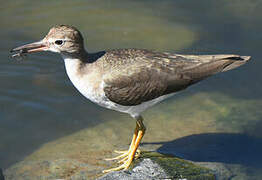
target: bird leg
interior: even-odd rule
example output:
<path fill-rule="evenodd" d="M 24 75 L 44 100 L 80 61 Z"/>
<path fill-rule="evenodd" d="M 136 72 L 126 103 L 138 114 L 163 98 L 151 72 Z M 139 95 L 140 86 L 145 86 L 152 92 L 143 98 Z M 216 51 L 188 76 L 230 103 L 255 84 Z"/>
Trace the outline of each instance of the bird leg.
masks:
<path fill-rule="evenodd" d="M 109 161 L 111 160 L 115 160 L 127 157 L 128 155 L 131 151 L 131 150 L 135 143 L 138 133 L 138 126 L 136 123 L 136 127 L 134 131 L 133 137 L 131 143 L 129 147 L 129 150 L 123 151 L 119 151 L 115 150 L 114 152 L 119 153 L 117 154 L 122 154 L 118 156 L 117 157 L 105 159 L 105 160 Z"/>
<path fill-rule="evenodd" d="M 102 171 L 104 172 L 102 173 L 106 173 L 108 172 L 122 170 L 122 169 L 126 170 L 131 164 L 134 158 L 139 156 L 140 152 L 141 151 L 137 150 L 140 142 L 142 139 L 145 133 L 146 128 L 145 127 L 143 123 L 143 119 L 142 116 L 138 116 L 137 118 L 136 116 L 136 127 L 134 133 L 133 138 L 128 151 L 115 151 L 123 154 L 121 154 L 121 155 L 111 159 L 106 159 L 109 160 L 122 159 L 118 162 L 120 163 L 124 163 L 118 167 Z"/>

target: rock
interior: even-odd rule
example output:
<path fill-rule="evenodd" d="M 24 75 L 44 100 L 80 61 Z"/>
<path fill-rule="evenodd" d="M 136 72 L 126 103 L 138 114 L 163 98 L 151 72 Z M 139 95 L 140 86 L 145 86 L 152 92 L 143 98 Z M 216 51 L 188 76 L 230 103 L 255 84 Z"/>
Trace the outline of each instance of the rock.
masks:
<path fill-rule="evenodd" d="M 135 167 L 130 171 L 125 171 L 111 172 L 98 179 L 99 180 L 111 180 L 115 179 L 128 180 L 147 179 L 161 179 L 168 177 L 168 176 L 165 172 L 162 167 L 150 159 L 149 158 L 145 158 L 147 159 L 144 159 Z"/>
<path fill-rule="evenodd" d="M 202 162 L 198 163 L 193 163 L 199 165 L 203 167 L 205 167 L 209 169 L 213 170 L 213 171 L 215 174 L 217 179 L 220 180 L 224 180 L 233 179 L 233 177 L 236 177 L 236 174 L 233 173 L 231 169 L 231 168 L 226 167 L 226 165 L 222 163 L 217 163 L 211 162 L 213 163 L 207 162 Z M 238 169 L 240 169 L 239 167 Z"/>
<path fill-rule="evenodd" d="M 215 172 L 209 169 L 196 165 L 191 162 L 174 157 L 153 152 L 144 152 L 141 157 L 135 163 L 128 171 L 122 171 L 112 172 L 105 175 L 97 179 L 100 180 L 111 180 L 115 179 L 132 180 L 145 179 L 149 180 L 158 179 L 176 179 L 199 180 L 216 180 Z"/>
<path fill-rule="evenodd" d="M 129 180 L 148 179 L 146 180 L 155 179 L 176 179 L 199 180 L 214 180 L 216 179 L 214 171 L 204 167 L 202 167 L 191 162 L 178 158 L 154 152 L 142 152 L 140 158 L 134 161 L 134 162 L 128 171 L 121 171 L 113 172 L 106 174 L 101 177 L 89 177 L 86 170 L 94 168 L 90 164 L 70 159 L 47 160 L 43 161 L 23 161 L 7 169 L 4 173 L 7 180 L 11 180 L 24 179 L 28 180 L 49 179 L 63 179 L 78 180 L 93 179 L 98 178 L 98 180 L 111 180 L 118 179 Z"/>

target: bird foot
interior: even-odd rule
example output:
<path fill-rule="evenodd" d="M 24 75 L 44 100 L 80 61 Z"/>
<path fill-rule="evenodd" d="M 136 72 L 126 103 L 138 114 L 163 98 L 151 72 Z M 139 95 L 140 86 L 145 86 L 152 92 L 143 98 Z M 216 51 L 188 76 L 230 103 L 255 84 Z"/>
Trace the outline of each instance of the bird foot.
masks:
<path fill-rule="evenodd" d="M 122 154 L 113 158 L 108 158 L 104 160 L 108 161 L 121 159 L 121 160 L 117 162 L 120 163 L 126 160 L 131 152 L 131 150 L 121 151 L 116 150 L 113 152 L 120 154 Z M 141 152 L 139 149 L 137 149 L 134 157 L 136 159 L 140 156 Z"/>
<path fill-rule="evenodd" d="M 121 159 L 117 162 L 119 163 L 123 163 L 123 164 L 115 168 L 110 169 L 102 171 L 104 172 L 102 173 L 106 173 L 114 171 L 124 170 L 128 169 L 132 162 L 134 158 L 136 159 L 140 156 L 141 152 L 141 151 L 137 149 L 136 153 L 134 154 L 136 155 L 133 155 L 132 150 L 124 151 L 114 151 L 117 153 L 122 154 L 114 158 L 106 159 L 104 159 L 108 161 L 112 160 L 116 160 Z"/>
<path fill-rule="evenodd" d="M 140 156 L 140 152 L 141 152 L 138 148 L 140 142 L 145 132 L 145 128 L 142 122 L 142 119 L 139 115 L 140 119 L 139 117 L 137 120 L 136 128 L 134 132 L 133 138 L 128 151 L 115 151 L 115 152 L 120 154 L 120 155 L 114 158 L 108 159 L 105 160 L 119 160 L 118 163 L 123 163 L 118 167 L 102 171 L 104 172 L 102 173 L 107 173 L 109 172 L 121 170 L 125 170 L 129 168 L 134 158 L 138 158 Z"/>
<path fill-rule="evenodd" d="M 123 163 L 123 164 L 115 168 L 110 169 L 102 171 L 104 172 L 102 173 L 107 173 L 109 172 L 123 170 L 127 170 L 130 166 L 133 160 L 132 154 L 130 152 L 127 156 L 126 154 L 128 153 L 124 153 L 125 155 L 125 156 L 121 161 L 120 159 L 119 163 Z M 112 159 L 114 159 L 113 157 Z"/>

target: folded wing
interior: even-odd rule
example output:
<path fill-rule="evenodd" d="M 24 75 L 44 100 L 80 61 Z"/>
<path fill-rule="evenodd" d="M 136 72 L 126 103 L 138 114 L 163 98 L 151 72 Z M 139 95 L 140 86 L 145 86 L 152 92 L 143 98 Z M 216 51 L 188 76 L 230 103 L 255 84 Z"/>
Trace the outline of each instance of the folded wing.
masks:
<path fill-rule="evenodd" d="M 195 83 L 217 73 L 233 69 L 247 62 L 251 58 L 247 56 L 229 55 L 184 55 L 164 53 L 153 52 L 145 50 L 138 50 L 137 54 L 134 49 L 133 51 L 128 51 L 129 56 L 122 52 L 125 58 L 121 63 L 111 62 L 112 63 L 117 63 L 108 71 L 104 77 L 104 91 L 107 98 L 116 103 L 126 106 L 130 106 L 137 105 L 149 100 L 182 90 Z M 109 52 L 111 57 L 115 53 L 120 59 L 119 52 Z"/>

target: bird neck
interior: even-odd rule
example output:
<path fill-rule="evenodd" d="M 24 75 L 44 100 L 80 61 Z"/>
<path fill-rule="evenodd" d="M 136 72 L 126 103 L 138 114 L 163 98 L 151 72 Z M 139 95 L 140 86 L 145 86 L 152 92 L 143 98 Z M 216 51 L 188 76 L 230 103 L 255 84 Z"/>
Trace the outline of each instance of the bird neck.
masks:
<path fill-rule="evenodd" d="M 74 52 L 62 52 L 61 54 L 64 60 L 66 70 L 69 77 L 72 77 L 79 73 L 83 67 L 87 66 L 90 63 L 87 63 L 89 54 L 88 56 L 87 50 L 86 52 L 84 48 Z"/>
<path fill-rule="evenodd" d="M 89 54 L 84 48 L 77 51 L 73 52 L 68 53 L 70 52 L 62 52 L 61 54 L 64 60 L 76 60 L 76 59 L 84 63 L 87 63 L 88 61 Z"/>
<path fill-rule="evenodd" d="M 101 51 L 96 53 L 87 53 L 84 49 L 83 51 L 76 53 L 61 53 L 62 57 L 63 57 L 66 69 L 68 75 L 71 76 L 75 74 L 78 74 L 84 69 L 89 71 L 85 71 L 88 72 L 97 68 L 98 67 L 96 62 L 104 56 L 106 52 L 105 51 Z"/>

